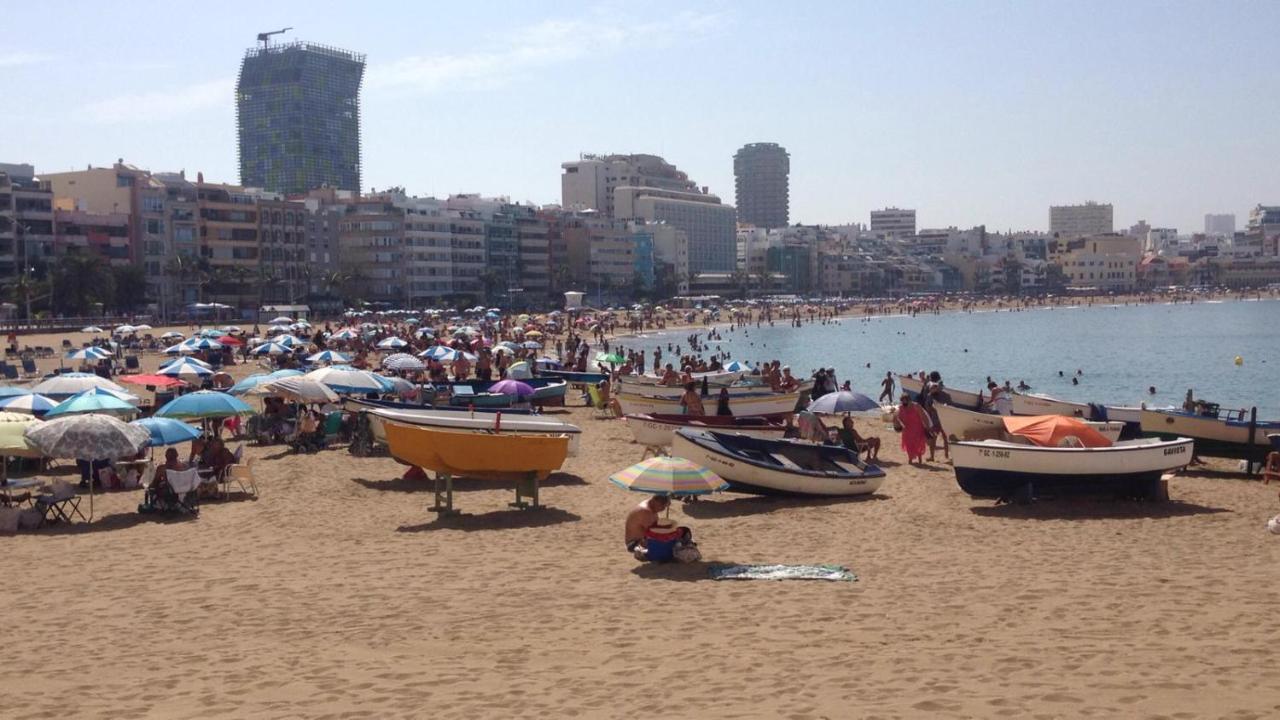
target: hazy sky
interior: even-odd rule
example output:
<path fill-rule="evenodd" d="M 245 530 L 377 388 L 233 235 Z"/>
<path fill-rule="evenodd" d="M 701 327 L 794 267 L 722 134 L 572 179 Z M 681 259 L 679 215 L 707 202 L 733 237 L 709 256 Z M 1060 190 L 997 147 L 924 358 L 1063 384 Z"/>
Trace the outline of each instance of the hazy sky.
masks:
<path fill-rule="evenodd" d="M 403 185 L 415 195 L 478 192 L 540 203 L 559 202 L 559 165 L 582 151 L 658 153 L 733 203 L 732 155 L 744 142 L 777 141 L 791 152 L 791 219 L 807 223 L 867 222 L 868 210 L 888 205 L 917 208 L 921 227 L 985 224 L 991 229 L 1045 229 L 1049 205 L 1094 200 L 1113 202 L 1118 228 L 1140 220 L 1198 232 L 1205 212 L 1236 212 L 1240 225 L 1252 205 L 1280 201 L 1280 2 L 879 2 L 405 2 L 46 2 L 6 3 L 0 60 L 0 162 L 29 162 L 48 172 L 125 161 L 154 170 L 203 171 L 208 180 L 238 182 L 232 86 L 241 56 L 258 32 L 293 25 L 290 35 L 368 54 L 362 104 L 365 188 Z"/>

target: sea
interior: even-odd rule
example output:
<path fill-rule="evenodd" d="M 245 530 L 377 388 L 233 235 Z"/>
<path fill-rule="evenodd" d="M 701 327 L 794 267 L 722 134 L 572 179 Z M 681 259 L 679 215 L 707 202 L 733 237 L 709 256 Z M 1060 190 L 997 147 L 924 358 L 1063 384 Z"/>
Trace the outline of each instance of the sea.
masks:
<path fill-rule="evenodd" d="M 727 325 L 719 326 L 722 339 L 705 341 L 707 329 L 684 328 L 618 339 L 623 348 L 644 350 L 651 371 L 654 348 L 662 347 L 665 364 L 677 345 L 688 354 L 687 336 L 697 331 L 710 351 L 726 351 L 731 358 L 755 366 L 761 361 L 778 359 L 798 376 L 809 376 L 819 367 L 835 368 L 839 382 L 850 380 L 855 391 L 877 398 L 886 372 L 940 371 L 948 387 L 975 391 L 986 386 L 986 379 L 1031 385 L 1030 391 L 1068 400 L 1119 405 L 1180 406 L 1189 388 L 1197 398 L 1219 403 L 1224 408 L 1258 408 L 1259 419 L 1280 419 L 1280 300 L 1231 300 L 1170 304 L 1062 306 L 1016 310 L 949 311 L 937 314 L 844 317 L 825 325 L 816 322 L 794 327 L 784 320 L 729 330 Z"/>

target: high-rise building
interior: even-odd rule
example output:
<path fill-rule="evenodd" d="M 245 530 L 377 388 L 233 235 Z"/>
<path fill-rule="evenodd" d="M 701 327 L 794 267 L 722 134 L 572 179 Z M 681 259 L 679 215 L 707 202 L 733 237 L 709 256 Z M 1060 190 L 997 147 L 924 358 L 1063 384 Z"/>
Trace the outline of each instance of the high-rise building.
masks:
<path fill-rule="evenodd" d="M 784 148 L 774 143 L 751 143 L 740 148 L 734 157 L 736 201 L 739 222 L 765 228 L 776 228 L 788 226 L 789 221 L 789 155 Z"/>
<path fill-rule="evenodd" d="M 0 278 L 7 278 L 30 273 L 37 264 L 43 264 L 52 258 L 54 233 L 53 194 L 47 184 L 37 179 L 33 165 L 0 163 Z"/>
<path fill-rule="evenodd" d="M 1091 235 L 1109 234 L 1113 232 L 1113 208 L 1111 204 L 1103 204 L 1089 201 L 1081 205 L 1050 206 L 1050 233 L 1063 237 L 1075 237 Z"/>
<path fill-rule="evenodd" d="M 731 273 L 736 269 L 737 247 L 737 225 L 735 208 L 721 204 L 719 197 L 703 192 L 683 192 L 641 187 L 624 186 L 617 188 L 615 199 L 617 218 L 644 220 L 648 222 L 664 222 L 685 233 L 688 240 L 688 271 L 692 273 Z"/>
<path fill-rule="evenodd" d="M 874 234 L 878 234 L 887 237 L 909 237 L 914 235 L 916 230 L 916 211 L 912 209 L 887 208 L 880 210 L 873 210 L 870 214 L 870 231 Z"/>
<path fill-rule="evenodd" d="M 1230 213 L 1218 214 L 1209 213 L 1204 216 L 1204 231 L 1206 235 L 1225 236 L 1229 237 L 1234 234 L 1236 227 L 1236 222 L 1235 215 Z"/>
<path fill-rule="evenodd" d="M 302 41 L 279 44 L 268 44 L 247 50 L 238 75 L 236 99 L 241 185 L 287 194 L 300 194 L 325 185 L 340 190 L 359 191 L 361 177 L 359 95 L 365 64 L 364 55 L 309 42 Z"/>

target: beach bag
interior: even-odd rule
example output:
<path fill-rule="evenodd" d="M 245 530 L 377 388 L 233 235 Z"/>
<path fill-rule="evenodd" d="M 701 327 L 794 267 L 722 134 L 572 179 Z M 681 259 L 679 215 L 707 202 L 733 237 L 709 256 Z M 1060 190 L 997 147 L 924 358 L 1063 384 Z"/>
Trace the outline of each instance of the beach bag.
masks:
<path fill-rule="evenodd" d="M 702 557 L 699 548 L 692 545 L 678 544 L 673 553 L 675 560 L 681 563 L 690 563 L 699 561 Z"/>
<path fill-rule="evenodd" d="M 9 508 L 0 508 L 0 535 L 9 535 L 18 532 L 21 510 L 17 508 Z"/>
<path fill-rule="evenodd" d="M 1271 533 L 1280 535 L 1280 515 L 1277 515 L 1267 522 L 1267 528 Z"/>

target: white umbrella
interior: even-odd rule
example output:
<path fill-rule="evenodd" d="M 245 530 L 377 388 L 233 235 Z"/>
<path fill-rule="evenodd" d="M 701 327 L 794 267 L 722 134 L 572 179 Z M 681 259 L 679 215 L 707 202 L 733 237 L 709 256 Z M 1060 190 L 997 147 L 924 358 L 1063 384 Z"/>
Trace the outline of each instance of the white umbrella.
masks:
<path fill-rule="evenodd" d="M 136 399 L 133 395 L 121 386 L 107 379 L 91 373 L 62 373 L 39 383 L 31 388 L 31 392 L 53 398 L 65 398 L 95 387 L 111 390 Z"/>
<path fill-rule="evenodd" d="M 82 328 L 81 333 L 99 333 L 104 332 L 102 328 L 95 326 L 89 326 Z"/>
<path fill-rule="evenodd" d="M 295 322 L 294 319 L 287 316 L 278 316 L 270 321 L 271 324 L 283 324 L 287 325 Z"/>
<path fill-rule="evenodd" d="M 409 343 L 397 337 L 388 337 L 376 344 L 379 349 L 397 349 L 405 347 L 409 345 Z"/>
<path fill-rule="evenodd" d="M 388 383 L 375 374 L 370 372 L 340 365 L 322 368 L 309 372 L 304 376 L 318 381 L 328 386 L 339 393 L 380 393 L 388 391 Z"/>
<path fill-rule="evenodd" d="M 253 355 L 266 355 L 275 356 L 287 354 L 292 352 L 290 348 L 275 342 L 269 342 L 260 345 L 248 352 Z"/>
<path fill-rule="evenodd" d="M 161 335 L 160 338 L 164 340 L 181 339 L 185 337 L 183 333 L 178 332 L 174 331 L 170 331 Z"/>
<path fill-rule="evenodd" d="M 289 377 L 262 384 L 255 389 L 255 394 L 262 393 L 279 396 L 291 401 L 307 404 L 311 403 L 334 402 L 339 401 L 339 396 L 326 385 L 316 380 L 304 377 Z"/>
<path fill-rule="evenodd" d="M 163 363 L 158 367 L 161 369 L 167 369 L 177 365 L 193 365 L 208 369 L 212 369 L 211 364 L 197 358 L 184 356 Z"/>
<path fill-rule="evenodd" d="M 396 353 L 385 358 L 382 363 L 383 367 L 390 370 L 399 371 L 408 371 L 421 370 L 425 368 L 425 364 L 417 358 L 406 353 Z"/>
<path fill-rule="evenodd" d="M 204 378 L 213 375 L 213 370 L 191 363 L 174 363 L 158 371 L 158 374 L 182 379 L 195 378 Z"/>

